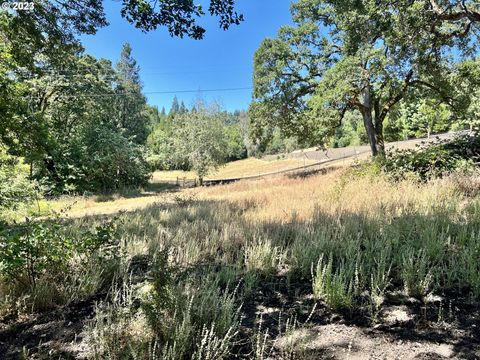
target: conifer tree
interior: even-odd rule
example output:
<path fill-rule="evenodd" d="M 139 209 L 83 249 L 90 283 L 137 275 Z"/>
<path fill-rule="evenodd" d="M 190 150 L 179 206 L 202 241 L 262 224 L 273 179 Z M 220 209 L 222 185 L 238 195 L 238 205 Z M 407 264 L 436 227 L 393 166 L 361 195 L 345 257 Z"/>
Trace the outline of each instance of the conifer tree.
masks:
<path fill-rule="evenodd" d="M 117 83 L 117 107 L 119 111 L 118 125 L 125 130 L 125 135 L 137 143 L 144 143 L 148 134 L 147 123 L 148 125 L 148 117 L 145 112 L 146 106 L 146 100 L 142 92 L 142 86 L 139 73 L 140 69 L 136 61 L 131 54 L 132 50 L 130 44 L 126 43 L 123 46 L 120 59 L 116 65 Z"/>

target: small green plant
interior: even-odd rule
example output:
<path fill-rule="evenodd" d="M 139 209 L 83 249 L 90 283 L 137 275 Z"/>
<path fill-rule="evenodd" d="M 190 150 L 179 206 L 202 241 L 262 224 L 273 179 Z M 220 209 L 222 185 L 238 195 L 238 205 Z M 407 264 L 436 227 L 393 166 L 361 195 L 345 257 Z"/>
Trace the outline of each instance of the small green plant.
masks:
<path fill-rule="evenodd" d="M 111 221 L 100 224 L 93 229 L 81 229 L 75 232 L 68 231 L 66 223 L 58 219 L 28 221 L 0 232 L 0 281 L 7 283 L 2 292 L 14 292 L 16 297 L 23 297 L 30 302 L 34 310 L 43 310 L 81 298 L 85 295 L 95 293 L 105 284 L 105 280 L 111 277 L 120 254 L 115 232 L 115 223 Z"/>
<path fill-rule="evenodd" d="M 219 360 L 228 358 L 230 354 L 230 349 L 234 340 L 238 333 L 238 330 L 233 326 L 229 328 L 223 337 L 218 337 L 215 331 L 213 322 L 210 328 L 204 327 L 200 335 L 200 343 L 196 351 L 193 355 L 192 359 L 197 360 Z"/>
<path fill-rule="evenodd" d="M 354 303 L 355 287 L 355 273 L 342 262 L 335 270 L 333 266 L 333 257 L 331 256 L 325 262 L 323 254 L 318 261 L 318 262 L 314 271 L 312 265 L 313 289 L 314 296 L 318 299 L 322 299 L 331 309 L 336 310 L 343 308 L 348 308 L 352 307 Z"/>
<path fill-rule="evenodd" d="M 263 360 L 268 359 L 271 352 L 272 348 L 269 344 L 269 339 L 268 328 L 264 332 L 261 327 L 262 325 L 262 318 L 260 317 L 258 324 L 258 329 L 256 329 L 255 333 L 252 338 L 253 359 L 258 360 Z"/>
<path fill-rule="evenodd" d="M 289 250 L 288 262 L 291 267 L 291 271 L 288 274 L 291 279 L 307 279 L 311 276 L 312 265 L 316 264 L 324 248 L 325 243 L 324 240 L 324 233 L 320 231 L 315 234 L 315 237 L 311 236 L 297 236 L 297 239 L 290 245 Z"/>
<path fill-rule="evenodd" d="M 278 247 L 272 246 L 271 240 L 258 240 L 253 242 L 245 247 L 245 266 L 247 271 L 253 272 L 257 271 L 265 275 L 275 275 L 284 257 L 281 251 Z"/>
<path fill-rule="evenodd" d="M 159 345 L 158 352 L 159 358 L 166 359 L 182 359 L 193 354 L 195 359 L 221 359 L 228 356 L 238 334 L 240 308 L 236 302 L 236 291 L 221 290 L 219 285 L 224 279 L 216 274 L 202 274 L 203 283 L 199 285 L 198 277 L 194 275 L 180 284 L 176 283 L 175 273 L 168 263 L 168 251 L 160 251 L 155 255 L 153 280 L 144 286 L 145 291 L 139 296 L 142 311 L 145 315 L 147 323 Z"/>
<path fill-rule="evenodd" d="M 68 271 L 69 263 L 75 256 L 86 256 L 103 247 L 104 251 L 101 256 L 110 257 L 117 255 L 114 233 L 114 223 L 110 222 L 97 226 L 93 231 L 85 230 L 75 235 L 69 234 L 64 229 L 65 224 L 59 221 L 33 221 L 27 219 L 27 223 L 6 230 L 0 233 L 0 245 L 2 249 L 0 256 L 0 274 L 14 281 L 23 282 L 34 290 L 39 276 L 47 274 L 53 277 L 64 274 Z"/>
<path fill-rule="evenodd" d="M 376 263 L 375 269 L 371 269 L 373 270 L 370 277 L 370 291 L 369 289 L 370 300 L 369 304 L 370 306 L 371 320 L 375 322 L 377 320 L 378 314 L 384 301 L 385 292 L 390 283 L 391 263 L 388 267 L 386 256 L 382 253 Z"/>
<path fill-rule="evenodd" d="M 407 249 L 402 253 L 403 255 L 402 269 L 401 271 L 405 292 L 410 296 L 419 298 L 427 295 L 430 289 L 432 282 L 431 264 L 429 262 L 425 250 L 411 250 Z"/>

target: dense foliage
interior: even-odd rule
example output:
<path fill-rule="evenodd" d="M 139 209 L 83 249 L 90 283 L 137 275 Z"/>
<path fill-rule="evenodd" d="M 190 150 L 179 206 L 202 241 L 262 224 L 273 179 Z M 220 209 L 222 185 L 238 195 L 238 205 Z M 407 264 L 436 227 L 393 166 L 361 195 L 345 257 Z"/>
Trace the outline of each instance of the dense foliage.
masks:
<path fill-rule="evenodd" d="M 0 147 L 0 227 L 4 216 L 4 211 L 8 210 L 13 211 L 17 210 L 22 204 L 26 204 L 34 200 L 37 194 L 37 190 L 35 184 L 28 180 L 28 166 L 21 163 L 21 160 L 15 157 L 8 155 L 4 149 Z"/>
<path fill-rule="evenodd" d="M 73 2 L 68 0 L 35 2 L 35 5 L 31 11 L 20 11 L 18 25 L 22 26 L 35 46 L 42 44 L 43 37 L 54 37 L 58 39 L 70 40 L 75 33 L 95 34 L 98 29 L 108 24 L 102 2 L 94 0 L 77 0 Z M 166 27 L 171 36 L 182 37 L 187 36 L 193 39 L 203 39 L 206 29 L 198 23 L 198 18 L 205 15 L 204 7 L 191 0 L 174 1 L 168 0 L 147 1 L 137 0 L 122 0 L 121 16 L 136 27 L 145 32 L 153 30 L 159 27 Z M 239 25 L 244 19 L 243 15 L 235 12 L 235 0 L 209 0 L 208 13 L 212 16 L 218 17 L 219 27 L 226 31 L 231 25 Z M 13 0 L 5 0 L 5 2 L 16 2 Z"/>
<path fill-rule="evenodd" d="M 479 8 L 473 1 L 461 2 L 421 2 L 336 1 L 300 0 L 291 7 L 294 26 L 285 26 L 280 29 L 276 38 L 264 40 L 255 54 L 254 87 L 254 100 L 250 109 L 251 118 L 257 129 L 257 134 L 263 132 L 265 127 L 279 127 L 289 135 L 297 135 L 303 142 L 318 145 L 325 144 L 340 126 L 348 112 L 354 111 L 362 116 L 364 126 L 373 155 L 384 153 L 384 128 L 387 119 L 403 99 L 413 93 L 432 98 L 449 105 L 459 119 L 472 101 L 471 92 L 466 91 L 464 79 L 472 79 L 475 66 L 465 66 L 461 59 L 473 65 L 478 46 Z M 427 133 L 434 131 L 432 122 L 424 117 L 419 125 Z"/>
<path fill-rule="evenodd" d="M 0 59 L 0 78 L 2 82 L 0 106 L 2 113 L 2 125 L 0 129 L 0 142 L 6 145 L 10 154 L 24 159 L 30 166 L 30 178 L 38 180 L 45 185 L 50 193 L 93 191 L 108 191 L 127 186 L 139 186 L 145 183 L 150 170 L 144 165 L 142 145 L 146 138 L 148 118 L 146 101 L 142 94 L 137 65 L 131 55 L 130 45 L 125 45 L 116 68 L 108 61 L 84 54 L 81 46 L 73 37 L 73 29 L 66 27 L 60 30 L 56 28 L 47 30 L 65 32 L 65 37 L 47 37 L 44 42 L 57 49 L 54 53 L 49 46 L 38 47 L 36 52 L 27 52 L 23 58 L 18 48 L 29 44 L 25 33 L 17 29 L 17 21 L 24 15 L 20 14 L 2 13 L 0 17 L 1 33 L 5 40 Z M 111 154 L 106 156 L 104 152 L 108 148 Z"/>
<path fill-rule="evenodd" d="M 473 167 L 480 162 L 480 134 L 477 132 L 473 134 L 458 135 L 454 140 L 439 140 L 435 143 L 420 149 L 397 150 L 387 154 L 387 156 L 383 161 L 383 168 L 389 175 L 397 179 L 411 176 L 415 176 L 422 180 L 427 180 L 431 178 L 439 177 L 457 170 L 466 170 Z"/>
<path fill-rule="evenodd" d="M 149 154 L 148 160 L 155 169 L 166 170 L 180 169 L 185 170 L 198 170 L 199 161 L 198 156 L 203 150 L 193 155 L 197 148 L 209 149 L 206 154 L 214 155 L 210 150 L 216 149 L 215 162 L 219 165 L 226 161 L 232 161 L 246 158 L 249 150 L 251 154 L 254 150 L 248 141 L 248 120 L 245 113 L 238 111 L 231 113 L 221 111 L 214 105 L 208 106 L 200 100 L 189 111 L 182 101 L 180 104 L 175 96 L 171 108 L 167 116 L 164 111 L 158 114 L 156 121 L 152 123 L 151 130 L 146 143 Z M 205 173 L 201 170 L 202 178 Z M 200 146 L 203 141 L 205 145 Z"/>
<path fill-rule="evenodd" d="M 50 310 L 62 305 L 83 300 L 110 286 L 118 268 L 121 255 L 117 238 L 115 219 L 86 228 L 70 229 L 70 222 L 54 217 L 46 219 L 28 220 L 26 222 L 0 230 L 0 296 L 0 314 L 17 315 L 26 312 Z"/>
<path fill-rule="evenodd" d="M 101 247 L 107 247 L 107 251 L 102 256 L 110 257 L 118 255 L 111 246 L 115 244 L 113 222 L 96 227 L 94 231 L 84 230 L 75 234 L 69 234 L 58 220 L 42 221 L 29 222 L 0 232 L 0 245 L 2 250 L 0 257 L 0 275 L 8 280 L 21 283 L 35 289 L 40 276 L 58 277 L 58 281 L 68 273 L 70 263 L 74 257 L 88 257 Z"/>

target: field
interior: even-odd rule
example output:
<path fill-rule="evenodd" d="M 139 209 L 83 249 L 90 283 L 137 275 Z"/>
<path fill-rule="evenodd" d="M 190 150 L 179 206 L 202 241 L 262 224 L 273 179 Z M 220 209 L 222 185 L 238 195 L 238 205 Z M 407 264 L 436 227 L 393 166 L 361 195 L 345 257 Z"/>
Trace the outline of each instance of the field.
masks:
<path fill-rule="evenodd" d="M 0 360 L 72 360 L 215 360 L 480 359 L 480 51 L 480 0 L 444 1 L 257 1 L 255 6 L 230 0 L 172 1 L 123 0 L 114 5 L 102 1 L 68 0 L 25 2 L 3 1 L 0 16 L 0 344 Z"/>
<path fill-rule="evenodd" d="M 480 204 L 478 176 L 457 176 L 422 184 L 409 181 L 393 183 L 379 176 L 362 175 L 350 169 L 332 168 L 306 177 L 282 176 L 219 186 L 160 193 L 146 203 L 142 197 L 105 199 L 102 205 L 117 210 L 123 201 L 132 200 L 138 203 L 117 219 L 118 253 L 113 276 L 108 262 L 95 263 L 77 277 L 76 301 L 0 331 L 0 351 L 12 356 L 26 346 L 31 357 L 49 353 L 65 357 L 117 359 L 126 356 L 137 358 L 182 359 L 193 353 L 195 359 L 245 358 L 266 359 L 463 358 L 478 358 L 480 341 L 479 298 Z M 69 291 L 61 284 L 49 284 L 38 307 L 57 302 Z M 106 218 L 90 214 L 73 221 L 73 230 L 97 225 Z"/>
<path fill-rule="evenodd" d="M 72 197 L 64 196 L 59 199 L 43 204 L 48 208 L 58 211 L 65 208 L 69 208 L 69 216 L 74 217 L 79 217 L 87 215 L 112 214 L 121 211 L 129 211 L 148 206 L 154 204 L 159 201 L 166 202 L 171 202 L 175 196 L 169 190 L 173 190 L 178 177 L 179 184 L 182 185 L 182 179 L 192 180 L 196 178 L 195 172 L 191 171 L 155 171 L 152 176 L 149 187 L 140 192 L 125 192 L 112 195 L 74 196 Z M 220 168 L 206 179 L 222 179 L 235 178 L 263 174 L 292 169 L 319 162 L 315 160 L 284 159 L 272 160 L 265 160 L 253 158 L 231 162 Z"/>
<path fill-rule="evenodd" d="M 208 175 L 205 179 L 224 179 L 240 177 L 244 177 L 291 169 L 311 164 L 317 162 L 314 160 L 305 160 L 305 162 L 301 159 L 276 159 L 268 160 L 253 158 L 249 158 L 247 159 L 231 162 Z M 172 181 L 176 181 L 177 177 L 181 179 L 185 178 L 189 179 L 193 179 L 197 177 L 194 171 L 158 171 L 153 174 L 152 182 Z"/>

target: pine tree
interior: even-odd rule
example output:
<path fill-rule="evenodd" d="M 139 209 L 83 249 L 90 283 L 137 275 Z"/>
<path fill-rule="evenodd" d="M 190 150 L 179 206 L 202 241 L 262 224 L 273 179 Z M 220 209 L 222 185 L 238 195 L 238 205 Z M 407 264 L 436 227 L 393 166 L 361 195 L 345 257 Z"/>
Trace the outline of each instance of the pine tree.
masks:
<path fill-rule="evenodd" d="M 141 71 L 135 59 L 131 56 L 132 49 L 129 43 L 124 43 L 120 57 L 120 59 L 116 66 L 117 73 L 119 78 L 122 83 L 136 85 L 141 88 L 139 71 Z"/>
<path fill-rule="evenodd" d="M 172 105 L 170 110 L 169 115 L 174 115 L 180 112 L 180 107 L 177 96 L 174 96 L 172 103 Z"/>
<path fill-rule="evenodd" d="M 146 105 L 146 100 L 142 92 L 142 85 L 140 80 L 139 67 L 136 61 L 131 54 L 132 48 L 127 42 L 123 46 L 120 59 L 116 65 L 117 83 L 118 81 L 117 90 L 119 94 L 117 98 L 119 113 L 119 126 L 125 130 L 125 135 L 137 143 L 144 143 L 147 137 L 148 132 L 147 127 L 148 121 L 148 117 L 145 113 Z"/>
<path fill-rule="evenodd" d="M 187 113 L 188 111 L 183 101 L 182 101 L 180 105 L 179 112 L 181 114 Z"/>

